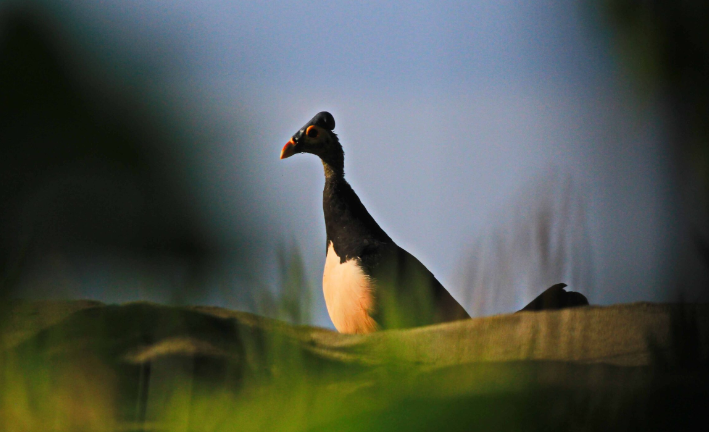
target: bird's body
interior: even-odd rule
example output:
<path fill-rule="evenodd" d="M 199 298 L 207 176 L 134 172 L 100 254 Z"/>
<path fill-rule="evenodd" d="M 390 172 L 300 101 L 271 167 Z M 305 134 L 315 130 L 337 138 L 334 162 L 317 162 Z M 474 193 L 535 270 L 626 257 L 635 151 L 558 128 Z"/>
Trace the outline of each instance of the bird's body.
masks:
<path fill-rule="evenodd" d="M 283 149 L 281 159 L 300 152 L 311 153 L 320 157 L 323 163 L 326 178 L 323 194 L 323 206 L 327 236 L 326 247 L 326 261 L 323 276 L 323 290 L 329 315 L 338 331 L 345 333 L 367 333 L 380 329 L 412 327 L 469 318 L 468 314 L 437 280 L 430 271 L 413 256 L 395 244 L 374 220 L 344 177 L 344 153 L 337 137 L 332 131 L 334 127 L 334 118 L 328 113 L 322 111 L 293 136 Z"/>

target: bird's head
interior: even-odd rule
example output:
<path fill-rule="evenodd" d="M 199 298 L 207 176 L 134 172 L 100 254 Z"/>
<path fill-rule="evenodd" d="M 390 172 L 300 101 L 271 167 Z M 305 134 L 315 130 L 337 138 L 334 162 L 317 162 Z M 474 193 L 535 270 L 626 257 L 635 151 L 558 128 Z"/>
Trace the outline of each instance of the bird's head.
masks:
<path fill-rule="evenodd" d="M 342 164 L 343 155 L 343 151 L 336 134 L 333 132 L 335 125 L 335 121 L 333 117 L 330 113 L 324 111 L 317 114 L 299 130 L 295 133 L 282 149 L 280 159 L 284 159 L 298 153 L 310 153 L 319 156 L 325 164 L 336 165 Z"/>

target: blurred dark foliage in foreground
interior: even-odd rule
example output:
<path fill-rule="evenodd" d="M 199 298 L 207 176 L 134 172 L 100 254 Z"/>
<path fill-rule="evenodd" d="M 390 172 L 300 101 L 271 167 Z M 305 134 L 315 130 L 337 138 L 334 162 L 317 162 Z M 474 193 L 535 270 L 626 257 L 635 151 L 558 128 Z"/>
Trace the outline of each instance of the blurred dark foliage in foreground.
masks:
<path fill-rule="evenodd" d="M 666 431 L 699 430 L 706 421 L 709 345 L 709 305 L 663 305 L 642 303 L 496 316 L 401 331 L 389 331 L 367 336 L 352 336 L 306 326 L 293 326 L 256 315 L 211 307 L 180 307 L 149 304 L 106 305 L 85 301 L 19 303 L 10 313 L 10 325 L 0 332 L 0 390 L 0 426 L 3 431 L 227 431 L 432 431 L 498 430 L 503 431 Z"/>
<path fill-rule="evenodd" d="M 676 227 L 678 231 L 680 251 L 677 260 L 681 277 L 679 289 L 689 288 L 690 294 L 697 289 L 709 292 L 709 120 L 709 29 L 709 3 L 690 0 L 639 1 L 635 0 L 605 0 L 604 10 L 614 32 L 620 57 L 630 67 L 642 91 L 659 94 L 663 102 L 670 132 L 668 144 L 675 154 L 674 176 L 678 186 Z"/>
<path fill-rule="evenodd" d="M 182 138 L 180 127 L 148 104 L 150 89 L 126 78 L 120 80 L 103 70 L 99 63 L 81 51 L 58 21 L 31 9 L 5 7 L 0 10 L 0 298 L 9 295 L 37 261 L 51 255 L 77 254 L 86 258 L 96 253 L 127 254 L 148 266 L 169 260 L 187 274 L 186 279 L 198 277 L 205 262 L 214 251 L 201 232 L 193 211 L 179 188 L 180 167 L 171 156 Z"/>
<path fill-rule="evenodd" d="M 704 417 L 707 398 L 707 314 L 688 309 L 672 315 L 644 313 L 644 309 L 670 307 L 638 305 L 611 309 L 580 308 L 566 312 L 527 313 L 363 337 L 340 335 L 320 329 L 293 327 L 247 314 L 211 308 L 180 308 L 150 305 L 106 306 L 84 302 L 81 311 L 57 318 L 52 310 L 73 305 L 16 303 L 16 324 L 0 328 L 0 422 L 5 430 L 327 430 L 468 430 L 472 428 L 510 430 L 688 430 Z M 184 142 L 180 127 L 149 108 L 150 90 L 132 81 L 119 81 L 70 47 L 60 28 L 36 14 L 16 9 L 0 10 L 0 309 L 36 264 L 50 255 L 126 254 L 158 267 L 167 260 L 196 282 L 217 252 L 204 234 L 179 180 L 182 170 L 172 151 Z M 707 237 L 708 158 L 707 153 L 709 91 L 707 30 L 699 27 L 709 15 L 686 2 L 672 3 L 620 1 L 606 4 L 631 52 L 651 59 L 648 76 L 665 93 L 673 127 L 682 197 L 680 224 L 687 220 L 685 236 L 705 246 Z M 586 357 L 599 364 L 582 363 L 577 355 L 592 348 L 616 350 L 623 355 L 647 354 L 648 349 L 633 351 L 644 339 L 631 333 L 626 309 L 648 315 L 647 327 L 632 319 L 638 329 L 656 329 L 647 344 L 653 357 L 633 368 L 604 364 L 596 354 Z M 305 285 L 301 261 L 282 256 L 284 291 L 281 307 L 294 322 L 307 322 L 297 291 Z M 539 211 L 535 246 L 552 245 L 549 217 Z M 556 249 L 546 248 L 539 253 L 550 271 L 562 272 Z M 619 321 L 609 320 L 602 331 L 595 316 L 616 310 Z M 490 361 L 494 353 L 508 349 L 522 354 Z M 588 333 L 579 332 L 577 324 L 586 322 Z M 565 357 L 542 356 L 549 352 L 563 352 Z M 489 348 L 487 352 L 472 345 L 475 340 Z M 491 337 L 495 325 L 502 331 Z"/>

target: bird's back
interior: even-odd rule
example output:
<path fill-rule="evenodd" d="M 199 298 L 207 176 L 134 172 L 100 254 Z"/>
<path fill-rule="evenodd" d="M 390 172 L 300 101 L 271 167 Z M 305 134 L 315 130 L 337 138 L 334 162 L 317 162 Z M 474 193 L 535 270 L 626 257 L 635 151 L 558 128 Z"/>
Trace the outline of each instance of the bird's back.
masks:
<path fill-rule="evenodd" d="M 384 328 L 403 328 L 427 325 L 469 318 L 467 312 L 451 295 L 428 269 L 415 257 L 393 242 L 379 251 L 380 258 L 370 272 L 377 285 L 377 301 L 380 306 L 372 317 Z"/>
<path fill-rule="evenodd" d="M 336 184 L 326 184 L 323 200 L 328 244 L 323 286 L 329 313 L 338 330 L 345 329 L 349 332 L 365 332 L 372 328 L 384 329 L 414 327 L 467 318 L 468 314 L 419 260 L 397 245 L 392 240 L 373 219 L 350 186 L 341 178 Z"/>

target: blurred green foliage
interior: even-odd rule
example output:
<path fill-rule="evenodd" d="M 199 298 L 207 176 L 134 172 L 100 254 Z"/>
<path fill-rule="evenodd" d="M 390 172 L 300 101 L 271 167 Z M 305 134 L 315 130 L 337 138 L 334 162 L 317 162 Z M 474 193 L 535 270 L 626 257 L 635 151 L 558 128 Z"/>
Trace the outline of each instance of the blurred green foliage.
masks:
<path fill-rule="evenodd" d="M 130 70 L 126 69 L 123 77 L 110 72 L 75 40 L 75 36 L 65 28 L 72 22 L 53 15 L 31 2 L 23 6 L 8 3 L 0 7 L 0 160 L 0 296 L 8 296 L 34 266 L 52 256 L 123 254 L 139 260 L 146 266 L 173 259 L 189 276 L 197 276 L 216 248 L 205 236 L 181 180 L 186 174 L 176 155 L 190 137 L 170 113 L 151 104 L 156 97 L 145 83 L 130 78 Z"/>
<path fill-rule="evenodd" d="M 321 329 L 297 326 L 245 313 L 205 307 L 171 307 L 142 303 L 114 306 L 86 303 L 46 304 L 18 303 L 13 310 L 13 325 L 1 334 L 0 374 L 0 424 L 4 431 L 84 430 L 181 431 L 276 430 L 280 431 L 511 430 L 689 430 L 702 418 L 709 396 L 706 391 L 709 375 L 706 367 L 667 367 L 664 362 L 642 366 L 617 366 L 596 363 L 526 360 L 499 362 L 466 362 L 461 359 L 446 359 L 447 367 L 415 355 L 417 350 L 436 348 L 435 335 L 464 337 L 469 326 L 450 324 L 444 332 L 432 327 L 366 336 L 342 335 Z M 684 344 L 706 347 L 706 328 L 697 320 L 685 325 Z M 542 323 L 546 316 L 533 314 L 528 319 Z M 555 343 L 552 337 L 539 343 Z"/>

